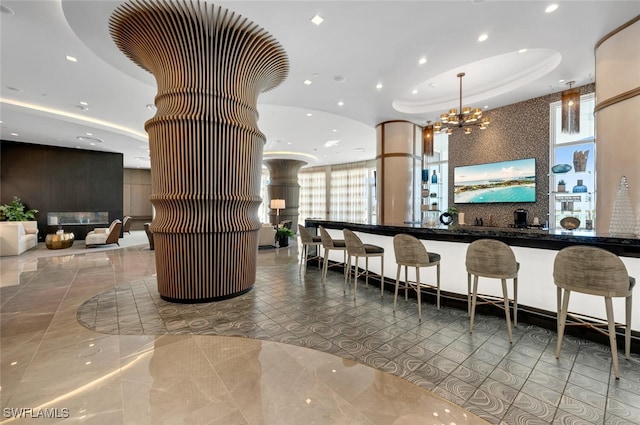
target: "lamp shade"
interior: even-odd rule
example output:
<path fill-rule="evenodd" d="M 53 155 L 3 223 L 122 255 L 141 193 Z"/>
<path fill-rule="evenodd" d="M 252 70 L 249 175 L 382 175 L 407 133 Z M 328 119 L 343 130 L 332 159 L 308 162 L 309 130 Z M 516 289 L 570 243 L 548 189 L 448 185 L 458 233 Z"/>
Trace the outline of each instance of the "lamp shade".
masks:
<path fill-rule="evenodd" d="M 285 207 L 285 200 L 283 199 L 272 199 L 270 202 L 270 208 L 273 209 L 284 209 Z"/>

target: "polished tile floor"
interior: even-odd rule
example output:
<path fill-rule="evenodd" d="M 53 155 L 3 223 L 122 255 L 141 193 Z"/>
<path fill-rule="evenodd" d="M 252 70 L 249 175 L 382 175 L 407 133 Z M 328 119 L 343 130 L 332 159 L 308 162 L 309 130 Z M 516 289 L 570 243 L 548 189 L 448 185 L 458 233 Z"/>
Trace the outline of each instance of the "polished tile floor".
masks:
<path fill-rule="evenodd" d="M 380 299 L 379 288 L 358 286 L 358 299 L 343 293 L 341 272 L 331 272 L 326 286 L 321 285 L 319 269 L 310 267 L 306 275 L 299 272 L 296 245 L 286 249 L 260 251 L 256 288 L 243 296 L 216 303 L 182 305 L 163 302 L 155 292 L 153 253 L 141 247 L 39 259 L 35 268 L 21 272 L 19 284 L 1 288 L 2 409 L 40 406 L 69 408 L 72 418 L 81 423 L 168 423 L 239 424 L 265 423 L 372 424 L 470 423 L 478 418 L 447 405 L 437 405 L 429 392 L 448 400 L 494 424 L 640 424 L 640 355 L 621 361 L 622 380 L 614 380 L 608 347 L 566 336 L 561 360 L 555 359 L 555 332 L 522 323 L 514 331 L 514 345 L 508 344 L 503 318 L 477 315 L 474 333 L 469 335 L 467 312 L 449 308 L 438 311 L 430 303 L 424 306 L 422 324 L 417 319 L 415 300 L 401 301 L 394 315 L 390 292 Z"/>

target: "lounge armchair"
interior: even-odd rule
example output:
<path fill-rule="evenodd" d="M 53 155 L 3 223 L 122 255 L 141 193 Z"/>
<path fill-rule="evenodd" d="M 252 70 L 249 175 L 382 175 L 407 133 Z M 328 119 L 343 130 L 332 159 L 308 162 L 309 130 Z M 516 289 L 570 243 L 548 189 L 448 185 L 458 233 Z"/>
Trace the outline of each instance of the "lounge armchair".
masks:
<path fill-rule="evenodd" d="M 99 245 L 104 245 L 115 244 L 119 245 L 119 239 L 122 228 L 122 222 L 116 218 L 111 224 L 108 228 L 97 228 L 87 234 L 85 241 L 86 248 L 87 248 Z"/>
<path fill-rule="evenodd" d="M 129 233 L 130 235 L 130 229 L 132 221 L 132 217 L 130 216 L 126 216 L 123 218 L 122 225 L 122 232 L 124 236 L 124 233 Z"/>

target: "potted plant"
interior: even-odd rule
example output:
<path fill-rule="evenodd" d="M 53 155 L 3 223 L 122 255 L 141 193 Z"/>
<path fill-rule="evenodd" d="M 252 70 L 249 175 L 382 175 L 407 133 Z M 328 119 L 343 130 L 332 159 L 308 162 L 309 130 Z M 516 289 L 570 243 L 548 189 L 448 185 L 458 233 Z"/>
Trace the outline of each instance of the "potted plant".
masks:
<path fill-rule="evenodd" d="M 279 227 L 276 232 L 276 233 L 275 237 L 278 242 L 279 247 L 287 247 L 289 244 L 289 237 L 293 237 L 294 235 L 293 231 L 290 229 L 286 227 Z"/>
<path fill-rule="evenodd" d="M 35 209 L 30 209 L 25 211 L 25 206 L 17 196 L 14 196 L 13 201 L 7 204 L 0 206 L 0 221 L 31 221 L 35 220 L 35 214 L 39 212 Z"/>

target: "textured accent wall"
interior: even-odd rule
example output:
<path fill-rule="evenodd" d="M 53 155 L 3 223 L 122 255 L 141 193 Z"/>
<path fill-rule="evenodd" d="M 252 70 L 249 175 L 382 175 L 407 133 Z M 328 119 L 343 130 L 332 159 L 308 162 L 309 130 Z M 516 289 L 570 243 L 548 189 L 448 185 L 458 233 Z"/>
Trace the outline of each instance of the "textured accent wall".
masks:
<path fill-rule="evenodd" d="M 110 32 L 117 46 L 134 62 L 154 75 L 159 89 L 155 101 L 157 112 L 145 125 L 150 143 L 152 186 L 151 200 L 157 212 L 151 227 L 154 234 L 158 290 L 163 299 L 181 302 L 194 302 L 227 298 L 249 291 L 255 282 L 259 218 L 261 165 L 265 137 L 258 129 L 256 104 L 259 93 L 276 87 L 285 79 L 289 69 L 286 53 L 274 38 L 255 24 L 226 9 L 202 2 L 155 2 L 132 0 L 118 7 L 110 19 Z"/>
<path fill-rule="evenodd" d="M 47 212 L 108 212 L 110 220 L 123 219 L 123 155 L 119 153 L 102 152 L 6 141 L 0 141 L 0 205 L 10 202 L 17 195 L 29 209 L 38 209 L 37 219 L 39 231 L 39 238 L 42 242 L 48 233 L 55 233 L 57 226 L 47 226 Z M 75 234 L 76 240 L 84 240 L 87 233 L 97 227 L 107 227 L 103 225 L 86 224 L 63 226 L 64 230 Z"/>
<path fill-rule="evenodd" d="M 466 135 L 460 130 L 456 130 L 449 138 L 449 187 L 453 188 L 454 167 L 461 166 L 529 158 L 536 158 L 536 203 L 486 204 L 455 204 L 459 212 L 465 213 L 465 222 L 472 225 L 475 217 L 482 218 L 485 226 L 507 227 L 514 222 L 513 210 L 523 208 L 529 210 L 529 221 L 538 216 L 542 224 L 548 219 L 549 207 L 549 196 L 550 104 L 560 100 L 561 92 L 552 94 L 509 105 L 486 112 L 492 121 L 488 129 L 484 131 L 474 128 L 472 134 Z M 581 96 L 595 91 L 594 83 L 579 87 Z M 449 192 L 449 205 L 453 206 L 453 191 Z"/>
<path fill-rule="evenodd" d="M 279 218 L 280 221 L 291 220 L 292 224 L 291 229 L 296 233 L 299 213 L 299 200 L 300 186 L 298 182 L 298 173 L 301 167 L 307 164 L 303 161 L 282 159 L 269 159 L 263 161 L 270 173 L 269 177 L 270 181 L 268 188 L 269 200 L 266 201 L 268 207 L 271 199 L 284 199 L 286 208 L 280 211 Z M 272 209 L 269 214 L 271 223 L 275 224 L 277 211 Z"/>

